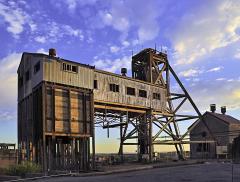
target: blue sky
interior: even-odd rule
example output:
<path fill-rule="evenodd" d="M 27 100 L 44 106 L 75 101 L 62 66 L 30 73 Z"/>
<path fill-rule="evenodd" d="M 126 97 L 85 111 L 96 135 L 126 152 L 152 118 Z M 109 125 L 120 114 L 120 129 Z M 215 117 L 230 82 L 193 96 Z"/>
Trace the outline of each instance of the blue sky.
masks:
<path fill-rule="evenodd" d="M 157 49 L 167 51 L 170 62 L 199 108 L 202 112 L 206 111 L 211 103 L 217 103 L 218 112 L 221 105 L 227 105 L 227 112 L 235 117 L 240 118 L 240 76 L 239 72 L 240 64 L 240 0 L 203 0 L 199 1 L 185 0 L 154 1 L 134 0 L 103 1 L 97 0 L 20 0 L 16 1 L 0 0 L 0 53 L 0 124 L 0 142 L 16 142 L 16 134 L 17 77 L 16 72 L 22 52 L 39 52 L 46 53 L 49 48 L 56 48 L 59 57 L 93 65 L 101 69 L 118 73 L 121 67 L 127 67 L 130 73 L 131 53 L 136 53 L 143 48 L 150 47 L 154 48 L 156 43 Z"/>

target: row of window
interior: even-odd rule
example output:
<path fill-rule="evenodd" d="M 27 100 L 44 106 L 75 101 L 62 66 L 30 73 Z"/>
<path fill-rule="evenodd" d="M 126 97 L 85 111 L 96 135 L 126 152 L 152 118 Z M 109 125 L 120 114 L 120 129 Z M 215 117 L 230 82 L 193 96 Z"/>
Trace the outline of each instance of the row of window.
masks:
<path fill-rule="evenodd" d="M 119 85 L 110 83 L 109 86 L 109 91 L 114 92 L 119 92 Z M 131 87 L 126 87 L 126 94 L 129 95 L 136 96 L 136 89 Z M 147 92 L 146 90 L 142 90 L 140 89 L 138 93 L 139 98 L 140 97 L 147 98 Z M 160 100 L 161 100 L 161 96 L 160 93 L 153 93 L 153 99 Z M 98 89 L 98 84 L 97 80 L 94 80 L 94 89 Z"/>
<path fill-rule="evenodd" d="M 76 68 L 79 68 L 75 65 L 68 64 L 66 63 L 62 63 L 62 70 L 65 71 L 70 71 L 71 72 L 78 73 L 78 69 Z"/>

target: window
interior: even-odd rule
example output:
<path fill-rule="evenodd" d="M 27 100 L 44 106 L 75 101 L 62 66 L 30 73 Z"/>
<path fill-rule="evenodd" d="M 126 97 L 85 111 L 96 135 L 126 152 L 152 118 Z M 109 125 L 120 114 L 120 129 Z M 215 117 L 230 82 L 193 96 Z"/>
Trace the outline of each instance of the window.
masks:
<path fill-rule="evenodd" d="M 78 67 L 77 66 L 65 63 L 62 63 L 62 69 L 63 71 L 67 71 L 77 73 L 78 71 Z"/>
<path fill-rule="evenodd" d="M 135 88 L 129 87 L 127 87 L 127 95 L 131 95 L 135 96 Z"/>
<path fill-rule="evenodd" d="M 34 74 L 36 74 L 40 69 L 40 62 L 39 62 L 35 64 L 34 69 Z"/>
<path fill-rule="evenodd" d="M 109 84 L 110 88 L 110 91 L 115 92 L 119 92 L 119 85 L 113 84 Z"/>
<path fill-rule="evenodd" d="M 18 82 L 18 86 L 20 89 L 23 85 L 23 77 L 21 77 L 23 76 L 19 77 Z"/>
<path fill-rule="evenodd" d="M 147 98 L 147 91 L 143 90 L 139 90 L 139 97 Z"/>
<path fill-rule="evenodd" d="M 72 66 L 72 71 L 77 73 L 77 66 Z"/>
<path fill-rule="evenodd" d="M 30 74 L 29 69 L 25 74 L 25 81 L 28 81 L 30 78 Z"/>
<path fill-rule="evenodd" d="M 94 80 L 94 89 L 98 89 L 98 84 L 97 80 Z"/>
<path fill-rule="evenodd" d="M 67 69 L 66 63 L 64 63 L 62 64 L 62 68 L 65 72 Z"/>
<path fill-rule="evenodd" d="M 71 71 L 71 65 L 67 64 L 67 71 Z"/>
<path fill-rule="evenodd" d="M 196 148 L 197 152 L 209 152 L 210 151 L 210 147 L 209 143 L 198 143 L 197 148 L 197 150 Z"/>
<path fill-rule="evenodd" d="M 161 98 L 161 97 L 160 93 L 153 93 L 153 99 L 160 100 Z"/>

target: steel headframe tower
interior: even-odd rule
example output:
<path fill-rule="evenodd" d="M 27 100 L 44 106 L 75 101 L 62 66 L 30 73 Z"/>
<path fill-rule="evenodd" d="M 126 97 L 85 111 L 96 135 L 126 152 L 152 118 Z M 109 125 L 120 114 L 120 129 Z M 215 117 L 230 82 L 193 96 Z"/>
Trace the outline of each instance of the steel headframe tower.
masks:
<path fill-rule="evenodd" d="M 189 131 L 187 131 L 181 136 L 178 126 L 178 122 L 182 121 L 202 118 L 201 114 L 193 101 L 176 74 L 168 62 L 167 53 L 159 52 L 153 49 L 149 48 L 142 51 L 136 55 L 132 57 L 132 77 L 136 79 L 142 80 L 165 88 L 167 93 L 166 96 L 166 107 L 165 111 L 160 114 L 155 112 L 151 110 L 147 116 L 148 120 L 149 128 L 153 127 L 150 125 L 155 125 L 158 129 L 157 133 L 154 134 L 150 132 L 149 133 L 151 139 L 149 148 L 153 148 L 152 145 L 163 144 L 167 144 L 174 145 L 176 149 L 179 159 L 184 159 L 183 144 L 188 142 L 184 139 L 188 135 Z M 189 102 L 196 115 L 187 115 L 179 114 L 178 110 L 179 111 L 186 101 L 190 101 Z M 173 77 L 181 90 L 179 93 L 173 93 L 170 86 L 170 77 Z M 165 141 L 161 141 L 157 139 L 163 131 L 164 132 L 171 137 L 171 140 Z M 176 100 L 178 102 L 172 102 Z"/>
<path fill-rule="evenodd" d="M 150 48 L 143 50 L 132 57 L 132 78 L 144 81 L 160 87 L 166 89 L 166 99 L 162 101 L 166 103 L 166 108 L 160 112 L 156 111 L 150 107 L 143 112 L 135 112 L 129 108 L 129 110 L 116 112 L 116 110 L 95 110 L 95 125 L 99 124 L 104 128 L 111 128 L 120 127 L 120 144 L 119 153 L 123 160 L 123 145 L 137 145 L 139 160 L 148 155 L 148 160 L 152 162 L 154 149 L 153 148 L 154 145 L 174 145 L 179 159 L 184 159 L 184 153 L 183 144 L 189 143 L 189 141 L 185 139 L 189 132 L 188 130 L 181 135 L 178 126 L 178 122 L 182 121 L 202 119 L 202 116 L 185 88 L 168 62 L 167 54 Z M 193 112 L 197 115 L 192 115 L 180 114 L 180 110 L 188 100 Z M 178 93 L 172 91 L 170 85 L 170 77 L 175 79 L 176 84 L 179 86 L 180 90 Z M 162 132 L 168 136 L 169 140 L 160 140 Z M 138 142 L 131 142 L 133 138 Z M 153 125 L 156 130 L 153 130 Z"/>

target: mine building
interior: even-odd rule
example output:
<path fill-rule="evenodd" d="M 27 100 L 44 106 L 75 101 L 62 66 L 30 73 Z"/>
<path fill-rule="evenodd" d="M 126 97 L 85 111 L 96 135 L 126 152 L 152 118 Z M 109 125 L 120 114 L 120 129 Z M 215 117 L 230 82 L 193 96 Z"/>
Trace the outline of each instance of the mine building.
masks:
<path fill-rule="evenodd" d="M 120 141 L 119 154 L 123 160 L 124 145 L 133 145 L 137 147 L 140 161 L 144 156 L 150 161 L 152 160 L 154 151 L 154 145 L 174 145 L 179 158 L 184 160 L 182 144 L 188 142 L 185 138 L 189 132 L 180 134 L 177 123 L 187 120 L 195 120 L 201 118 L 201 114 L 171 66 L 168 61 L 166 53 L 149 48 L 141 51 L 132 57 L 132 76 L 128 78 L 126 68 L 121 68 L 121 74 L 116 74 L 97 69 L 93 66 L 88 65 L 56 57 L 56 49 L 50 49 L 48 55 L 39 53 L 23 53 L 18 70 L 18 138 L 19 162 L 27 160 L 35 162 L 41 165 L 44 171 L 57 169 L 72 170 L 87 170 L 95 167 L 95 134 L 94 129 L 97 125 L 108 131 L 112 128 L 118 127 L 120 132 Z M 188 115 L 179 113 L 181 108 L 187 100 L 190 103 L 195 115 Z M 175 79 L 181 90 L 181 93 L 171 92 L 170 83 L 170 78 Z M 169 140 L 163 140 L 160 136 L 164 133 L 169 136 Z M 173 101 L 177 101 L 178 105 L 174 107 Z M 158 129 L 153 131 L 153 127 Z"/>
<path fill-rule="evenodd" d="M 11 166 L 16 164 L 17 162 L 17 155 L 16 144 L 10 143 L 0 143 L 0 169 L 9 168 Z"/>
<path fill-rule="evenodd" d="M 221 107 L 221 113 L 216 113 L 216 105 L 211 103 L 210 108 L 211 112 L 206 111 L 203 115 L 203 120 L 197 120 L 193 125 L 189 127 L 190 133 L 190 154 L 191 158 L 196 159 L 205 159 L 228 158 L 232 158 L 232 145 L 234 140 L 240 133 L 240 121 L 232 116 L 226 114 L 226 106 Z"/>

